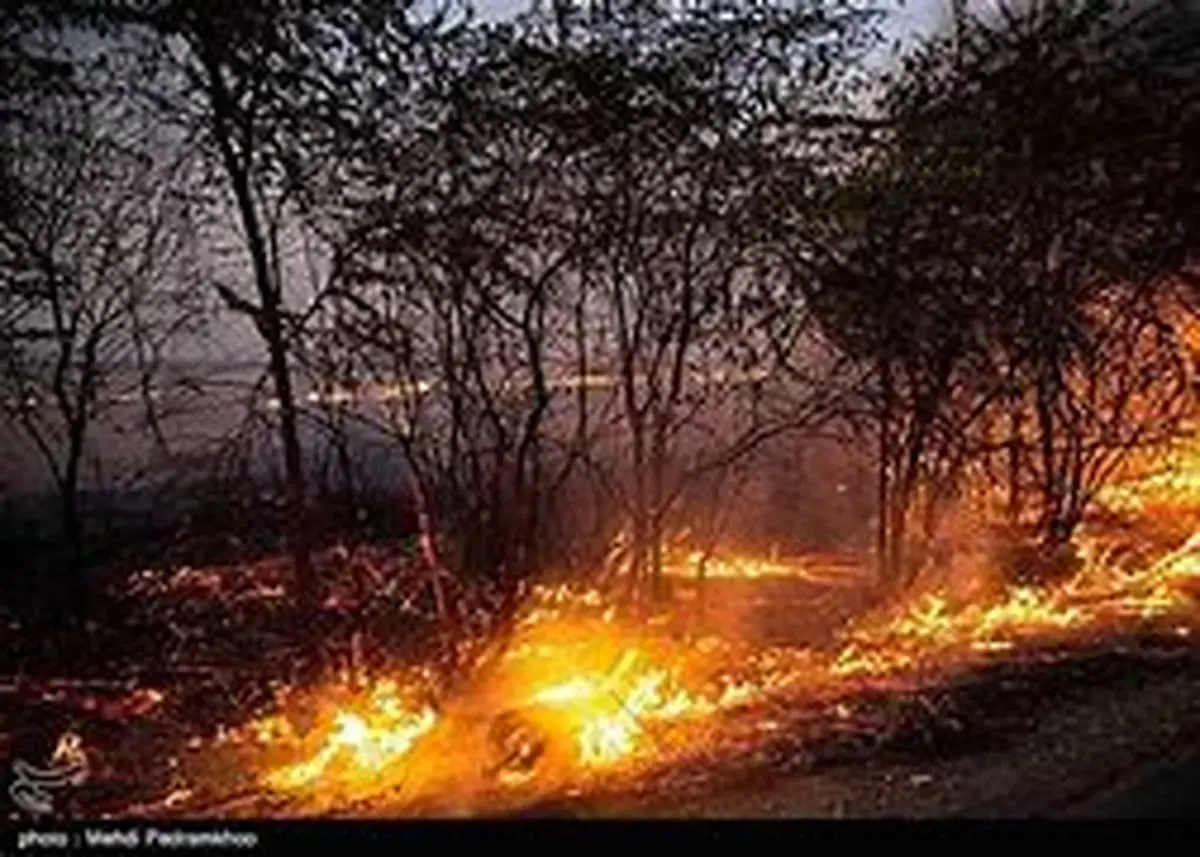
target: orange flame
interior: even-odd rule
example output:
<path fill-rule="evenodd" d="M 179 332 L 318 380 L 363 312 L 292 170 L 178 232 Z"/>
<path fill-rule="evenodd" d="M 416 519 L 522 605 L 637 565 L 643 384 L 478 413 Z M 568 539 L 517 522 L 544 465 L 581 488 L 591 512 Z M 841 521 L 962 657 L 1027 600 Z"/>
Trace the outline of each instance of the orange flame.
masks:
<path fill-rule="evenodd" d="M 887 612 L 863 617 L 848 626 L 834 646 L 826 648 L 751 647 L 728 640 L 703 639 L 684 644 L 640 627 L 625 627 L 600 591 L 563 586 L 537 588 L 500 665 L 499 692 L 464 691 L 463 709 L 488 712 L 535 711 L 538 726 L 568 745 L 570 764 L 578 776 L 630 762 L 669 760 L 677 744 L 659 740 L 659 726 L 687 734 L 693 723 L 710 722 L 723 711 L 753 708 L 767 700 L 791 702 L 820 699 L 833 690 L 829 710 L 841 718 L 848 709 L 836 696 L 867 683 L 926 681 L 997 658 L 1015 657 L 1031 647 L 1086 642 L 1102 634 L 1147 628 L 1186 637 L 1198 632 L 1200 585 L 1200 531 L 1154 562 L 1119 561 L 1101 548 L 1102 540 L 1094 535 L 1081 538 L 1082 568 L 1073 579 L 1051 587 L 1012 587 L 985 601 L 959 599 L 943 588 L 922 592 Z M 273 789 L 297 790 L 330 780 L 355 789 L 411 764 L 430 734 L 462 727 L 460 715 L 404 702 L 395 682 L 379 682 L 366 697 L 337 708 L 321 743 L 303 760 L 269 773 L 265 781 Z M 1180 447 L 1170 468 L 1171 503 L 1200 508 L 1200 447 Z M 707 560 L 710 576 L 746 579 L 806 575 L 803 566 L 728 556 Z M 1104 501 L 1118 506 L 1131 497 L 1148 497 L 1168 483 L 1152 474 L 1107 495 Z M 283 741 L 295 731 L 277 716 L 256 723 L 262 741 Z M 674 574 L 693 573 L 700 556 L 693 552 L 671 568 Z M 764 716 L 762 732 L 778 727 Z"/>
<path fill-rule="evenodd" d="M 308 786 L 320 779 L 336 773 L 339 766 L 349 773 L 348 780 L 352 783 L 377 777 L 406 756 L 420 737 L 430 731 L 438 719 L 429 707 L 411 710 L 399 699 L 396 682 L 382 681 L 375 686 L 361 712 L 341 710 L 335 712 L 331 731 L 311 757 L 273 772 L 267 778 L 267 785 L 277 789 L 294 789 Z M 258 724 L 260 737 L 268 738 L 280 732 L 281 724 L 276 720 Z"/>

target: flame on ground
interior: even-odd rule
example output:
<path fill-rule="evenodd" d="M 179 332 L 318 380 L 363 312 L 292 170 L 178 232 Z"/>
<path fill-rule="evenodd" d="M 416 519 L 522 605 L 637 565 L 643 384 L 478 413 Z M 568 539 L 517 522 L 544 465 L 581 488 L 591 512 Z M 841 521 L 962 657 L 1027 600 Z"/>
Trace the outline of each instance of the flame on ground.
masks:
<path fill-rule="evenodd" d="M 944 594 L 927 593 L 891 615 L 868 617 L 847 629 L 839 646 L 829 652 L 779 647 L 748 650 L 724 640 L 689 646 L 658 641 L 654 646 L 605 620 L 580 625 L 590 644 L 563 642 L 541 630 L 564 628 L 563 618 L 543 606 L 524 641 L 513 648 L 510 660 L 521 664 L 505 682 L 507 706 L 528 711 L 543 730 L 571 745 L 570 760 L 581 775 L 618 766 L 669 760 L 677 745 L 656 739 L 657 727 L 679 727 L 770 699 L 802 701 L 835 691 L 849 681 L 885 684 L 926 682 L 1027 646 L 1084 641 L 1097 634 L 1149 625 L 1167 627 L 1182 636 L 1197 632 L 1196 598 L 1200 591 L 1200 534 L 1144 571 L 1121 569 L 1094 558 L 1076 579 L 1056 588 L 1017 587 L 991 603 L 955 603 Z M 269 772 L 264 781 L 270 788 L 283 791 L 344 788 L 366 794 L 400 777 L 422 739 L 444 723 L 430 707 L 404 704 L 391 681 L 377 684 L 364 701 L 336 710 L 322 744 L 305 759 Z M 586 667 L 588 645 L 619 651 L 610 667 Z M 279 736 L 285 730 L 267 720 L 258 729 Z M 579 604 L 593 602 L 585 593 Z M 552 597 L 565 601 L 560 589 Z"/>
<path fill-rule="evenodd" d="M 278 791 L 332 790 L 339 785 L 362 794 L 387 785 L 412 767 L 450 765 L 443 757 L 420 759 L 422 746 L 440 731 L 458 737 L 472 718 L 484 723 L 505 712 L 515 712 L 548 742 L 561 744 L 563 764 L 575 779 L 622 766 L 663 764 L 699 743 L 703 724 L 718 729 L 722 712 L 753 711 L 765 701 L 826 704 L 840 718 L 848 692 L 866 686 L 918 685 L 997 658 L 1017 657 L 1023 650 L 1087 642 L 1099 636 L 1145 629 L 1187 637 L 1200 632 L 1200 531 L 1155 561 L 1118 560 L 1097 536 L 1082 538 L 1082 568 L 1074 578 L 1056 586 L 1007 588 L 988 600 L 957 598 L 943 587 L 914 595 L 898 608 L 861 618 L 847 627 L 833 646 L 825 648 L 754 647 L 725 639 L 686 640 L 645 626 L 625 626 L 599 591 L 563 585 L 537 587 L 487 687 L 461 690 L 464 700 L 457 711 L 417 704 L 389 680 L 336 707 L 320 742 L 297 762 L 270 770 L 263 781 Z M 793 577 L 781 563 L 734 558 L 709 564 L 715 578 Z M 1189 447 L 1186 474 L 1172 483 L 1176 503 L 1181 489 L 1192 502 L 1200 495 L 1200 457 Z M 294 730 L 278 717 L 253 724 L 265 743 L 294 740 Z M 528 783 L 532 774 L 504 776 L 503 764 L 499 784 Z M 470 753 L 472 745 L 451 740 L 451 753 Z M 519 755 L 525 760 L 538 756 L 523 738 Z M 683 568 L 693 572 L 698 554 L 686 555 Z M 1148 475 L 1148 493 L 1162 487 Z M 763 715 L 763 732 L 777 726 Z"/>
<path fill-rule="evenodd" d="M 1175 511 L 1200 510 L 1200 440 L 1197 436 L 1200 427 L 1194 426 L 1186 431 L 1151 463 L 1134 462 L 1129 475 L 1100 490 L 1099 499 L 1103 506 L 1117 512 L 1145 513 L 1156 510 Z"/>
<path fill-rule="evenodd" d="M 636 649 L 629 649 L 607 675 L 574 678 L 539 689 L 529 697 L 528 702 L 563 712 L 574 722 L 579 763 L 592 767 L 610 766 L 633 754 L 640 738 L 649 723 L 708 712 L 713 706 L 706 700 L 697 698 L 678 685 L 667 670 L 657 667 Z"/>
<path fill-rule="evenodd" d="M 406 756 L 420 737 L 432 729 L 438 719 L 431 708 L 410 709 L 401 698 L 397 684 L 392 681 L 380 681 L 353 710 L 340 709 L 334 712 L 330 731 L 318 750 L 308 758 L 271 772 L 266 779 L 268 786 L 278 789 L 293 789 L 306 787 L 320 780 L 330 780 L 340 773 L 351 782 L 367 782 L 379 778 Z M 269 742 L 274 736 L 294 734 L 287 722 L 276 718 L 256 724 L 259 741 Z"/>
<path fill-rule="evenodd" d="M 668 577 L 697 580 L 737 580 L 794 579 L 829 585 L 861 583 L 864 576 L 861 568 L 826 561 L 798 560 L 787 561 L 743 555 L 721 555 L 711 556 L 699 551 L 691 551 L 680 562 L 668 563 L 664 568 L 664 574 Z"/>
<path fill-rule="evenodd" d="M 1196 616 L 1196 598 L 1200 593 L 1200 534 L 1195 534 L 1179 548 L 1145 569 L 1129 569 L 1098 556 L 1090 557 L 1077 577 L 1056 588 L 1016 587 L 991 603 L 954 604 L 942 593 L 927 593 L 887 620 L 873 619 L 852 630 L 831 668 L 839 676 L 878 675 L 925 668 L 954 667 L 992 653 L 1010 651 L 1024 644 L 1061 642 L 1175 618 L 1174 632 L 1186 637 Z"/>

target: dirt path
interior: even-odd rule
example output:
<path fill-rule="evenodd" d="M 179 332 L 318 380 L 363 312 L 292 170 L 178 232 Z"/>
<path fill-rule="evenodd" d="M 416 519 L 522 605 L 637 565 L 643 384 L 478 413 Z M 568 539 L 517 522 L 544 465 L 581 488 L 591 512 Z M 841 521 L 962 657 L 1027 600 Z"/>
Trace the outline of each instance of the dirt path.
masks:
<path fill-rule="evenodd" d="M 1099 686 L 1050 695 L 1031 708 L 1017 695 L 1012 696 L 1012 714 L 993 748 L 936 759 L 937 753 L 881 753 L 879 757 L 822 771 L 765 777 L 754 786 L 743 784 L 733 790 L 681 800 L 668 797 L 635 803 L 615 801 L 571 813 L 598 817 L 629 816 L 692 818 L 877 817 L 1016 817 L 1143 815 L 1186 813 L 1195 807 L 1200 793 L 1190 794 L 1200 777 L 1200 660 L 1193 657 L 1132 669 Z"/>

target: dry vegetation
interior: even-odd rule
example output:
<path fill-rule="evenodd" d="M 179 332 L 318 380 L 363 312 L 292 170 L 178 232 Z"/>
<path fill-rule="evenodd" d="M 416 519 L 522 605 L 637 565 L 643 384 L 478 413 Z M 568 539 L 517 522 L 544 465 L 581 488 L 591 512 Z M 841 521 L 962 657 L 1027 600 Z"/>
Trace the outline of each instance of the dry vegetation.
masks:
<path fill-rule="evenodd" d="M 855 4 L 615 3 L 601 14 L 558 3 L 502 24 L 476 21 L 455 3 L 431 11 L 378 1 L 214 3 L 13 2 L 0 51 L 5 196 L 0 207 L 0 391 L 9 432 L 23 436 L 53 481 L 53 538 L 43 543 L 10 526 L 24 551 L 3 616 L 5 742 L 13 757 L 84 773 L 54 797 L 55 811 L 92 816 L 495 815 L 568 806 L 651 807 L 657 795 L 745 789 L 765 774 L 860 766 L 896 753 L 943 754 L 984 746 L 1008 703 L 1172 664 L 1192 675 L 1200 617 L 1200 466 L 1196 406 L 1197 108 L 1195 22 L 1184 13 L 1053 2 L 961 19 L 877 71 L 880 15 Z M 89 519 L 88 461 L 123 420 L 150 450 L 137 474 L 164 519 L 124 532 Z M 257 383 L 218 396 L 212 379 L 172 375 L 170 349 L 217 333 L 238 317 L 263 355 Z M 216 436 L 205 446 L 180 440 L 207 408 Z M 74 40 L 112 46 L 111 59 L 62 50 Z"/>

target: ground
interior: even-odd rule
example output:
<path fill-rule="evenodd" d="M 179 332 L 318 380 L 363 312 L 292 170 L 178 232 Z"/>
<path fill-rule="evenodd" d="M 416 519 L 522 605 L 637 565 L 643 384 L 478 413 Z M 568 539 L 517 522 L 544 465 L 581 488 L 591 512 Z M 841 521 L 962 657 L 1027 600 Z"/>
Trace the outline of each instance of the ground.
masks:
<path fill-rule="evenodd" d="M 901 817 L 1039 817 L 1200 816 L 1196 772 L 1200 767 L 1200 658 L 1183 654 L 1155 664 L 1117 658 L 1109 664 L 1126 672 L 1110 676 L 1099 685 L 1070 691 L 1065 684 L 1036 701 L 1017 688 L 997 689 L 994 745 L 938 759 L 938 752 L 881 754 L 878 758 L 818 772 L 764 777 L 763 782 L 677 800 L 670 797 L 580 807 L 579 814 L 597 817 L 630 815 L 684 818 Z M 1039 683 L 1028 677 L 1026 692 Z"/>
<path fill-rule="evenodd" d="M 43 758 L 66 729 L 79 734 L 92 762 L 90 780 L 56 805 L 71 815 L 125 817 L 396 816 L 741 817 L 913 817 L 1155 814 L 1184 811 L 1200 748 L 1200 647 L 1182 625 L 1114 627 L 1065 643 L 1025 645 L 914 681 L 836 685 L 834 693 L 740 708 L 703 732 L 676 763 L 646 766 L 630 777 L 604 774 L 545 787 L 467 794 L 453 776 L 417 799 L 402 789 L 345 799 L 329 797 L 328 783 L 318 778 L 305 793 L 286 798 L 263 789 L 241 748 L 221 738 L 260 709 L 274 678 L 252 669 L 250 659 L 278 599 L 272 576 L 236 587 L 226 573 L 222 598 L 246 609 L 218 611 L 223 621 L 240 619 L 254 634 L 239 643 L 237 626 L 228 624 L 207 646 L 189 636 L 188 622 L 208 623 L 212 611 L 167 609 L 181 589 L 200 605 L 217 577 L 192 571 L 161 591 L 141 591 L 141 600 L 166 599 L 155 610 L 168 617 L 182 644 L 169 659 L 127 677 L 37 683 L 24 679 L 0 686 L 13 704 L 0 735 L 16 757 Z M 838 646 L 837 631 L 862 605 L 863 593 L 850 575 L 823 570 L 805 578 L 710 582 L 708 621 L 676 628 L 684 644 L 702 634 L 721 634 L 757 646 L 785 645 L 816 651 Z M 444 751 L 453 756 L 474 752 L 452 736 Z M 1181 595 L 1178 604 L 1191 611 L 1195 603 Z"/>

